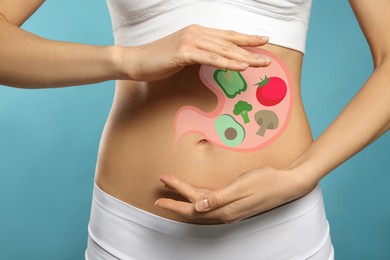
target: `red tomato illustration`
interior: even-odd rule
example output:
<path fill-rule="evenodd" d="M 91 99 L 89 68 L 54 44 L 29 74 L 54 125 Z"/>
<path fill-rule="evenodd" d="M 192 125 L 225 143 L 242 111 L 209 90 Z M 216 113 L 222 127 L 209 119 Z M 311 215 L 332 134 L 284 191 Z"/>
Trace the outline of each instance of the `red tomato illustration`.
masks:
<path fill-rule="evenodd" d="M 254 85 L 258 85 L 257 91 L 256 92 L 256 96 L 259 103 L 265 106 L 273 106 L 278 104 L 283 100 L 286 95 L 287 91 L 287 87 L 286 84 L 283 79 L 282 79 L 278 77 L 269 77 L 269 79 L 267 76 L 258 83 Z"/>

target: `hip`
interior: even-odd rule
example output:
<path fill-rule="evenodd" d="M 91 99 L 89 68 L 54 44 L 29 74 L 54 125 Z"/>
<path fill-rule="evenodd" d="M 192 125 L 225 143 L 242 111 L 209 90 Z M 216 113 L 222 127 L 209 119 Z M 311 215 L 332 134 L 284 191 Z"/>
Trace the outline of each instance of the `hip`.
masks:
<path fill-rule="evenodd" d="M 329 227 L 326 217 L 321 190 L 318 185 L 311 193 L 302 198 L 265 213 L 234 224 L 202 225 L 190 224 L 169 220 L 147 212 L 132 206 L 109 195 L 95 185 L 89 229 L 89 242 L 86 257 L 90 259 L 230 259 L 333 259 L 333 249 L 330 238 Z"/>

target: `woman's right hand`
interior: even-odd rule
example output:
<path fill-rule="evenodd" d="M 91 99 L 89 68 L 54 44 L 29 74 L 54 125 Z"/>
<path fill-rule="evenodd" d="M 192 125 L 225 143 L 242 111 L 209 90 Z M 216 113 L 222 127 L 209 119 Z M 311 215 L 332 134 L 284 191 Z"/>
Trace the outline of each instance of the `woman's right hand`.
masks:
<path fill-rule="evenodd" d="M 244 70 L 249 66 L 257 67 L 269 65 L 271 61 L 263 57 L 246 50 L 240 46 L 250 46 L 255 47 L 265 45 L 268 41 L 267 37 L 256 36 L 243 34 L 234 31 L 230 31 L 207 28 L 197 25 L 190 25 L 178 31 L 158 40 L 144 45 L 133 47 L 119 47 L 119 57 L 118 55 L 119 68 L 124 79 L 129 79 L 139 81 L 153 81 L 163 79 L 173 75 L 182 70 L 185 66 L 195 64 L 204 64 L 226 69 L 239 71 Z"/>

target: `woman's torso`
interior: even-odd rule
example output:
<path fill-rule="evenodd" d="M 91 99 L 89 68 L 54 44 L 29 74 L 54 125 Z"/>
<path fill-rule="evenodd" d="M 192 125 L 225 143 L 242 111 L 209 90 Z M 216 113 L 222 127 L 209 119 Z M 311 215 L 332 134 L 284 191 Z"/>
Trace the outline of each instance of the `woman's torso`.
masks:
<path fill-rule="evenodd" d="M 217 97 L 201 81 L 199 77 L 199 66 L 189 66 L 175 76 L 164 80 L 148 83 L 129 81 L 117 81 L 113 105 L 102 136 L 97 166 L 96 179 L 97 185 L 106 192 L 123 201 L 139 208 L 160 216 L 189 223 L 187 219 L 155 207 L 154 203 L 158 198 L 165 197 L 180 198 L 175 194 L 167 190 L 159 181 L 159 176 L 165 173 L 170 173 L 195 186 L 211 189 L 219 188 L 225 186 L 237 176 L 248 170 L 264 166 L 282 168 L 295 159 L 312 141 L 311 133 L 303 107 L 300 94 L 300 78 L 302 63 L 302 54 L 294 50 L 269 44 L 261 48 L 269 50 L 283 61 L 291 74 L 294 96 L 292 113 L 286 129 L 278 139 L 264 148 L 250 152 L 237 152 L 218 146 L 207 140 L 200 134 L 187 134 L 174 146 L 174 120 L 176 113 L 181 107 L 189 105 L 196 107 L 206 112 L 212 111 L 217 106 Z M 201 223 L 201 220 L 191 220 L 191 222 Z"/>

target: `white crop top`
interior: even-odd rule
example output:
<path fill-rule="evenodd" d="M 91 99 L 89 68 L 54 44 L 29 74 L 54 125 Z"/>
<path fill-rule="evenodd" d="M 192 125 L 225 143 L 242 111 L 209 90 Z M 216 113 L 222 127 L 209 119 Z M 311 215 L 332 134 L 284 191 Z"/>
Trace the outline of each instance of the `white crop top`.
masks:
<path fill-rule="evenodd" d="M 111 16 L 116 45 L 126 45 L 130 46 L 141 45 L 159 39 L 188 25 L 195 24 L 213 28 L 233 30 L 249 34 L 262 35 L 270 37 L 270 43 L 297 50 L 304 53 L 311 6 L 311 0 L 107 0 L 108 5 Z"/>

